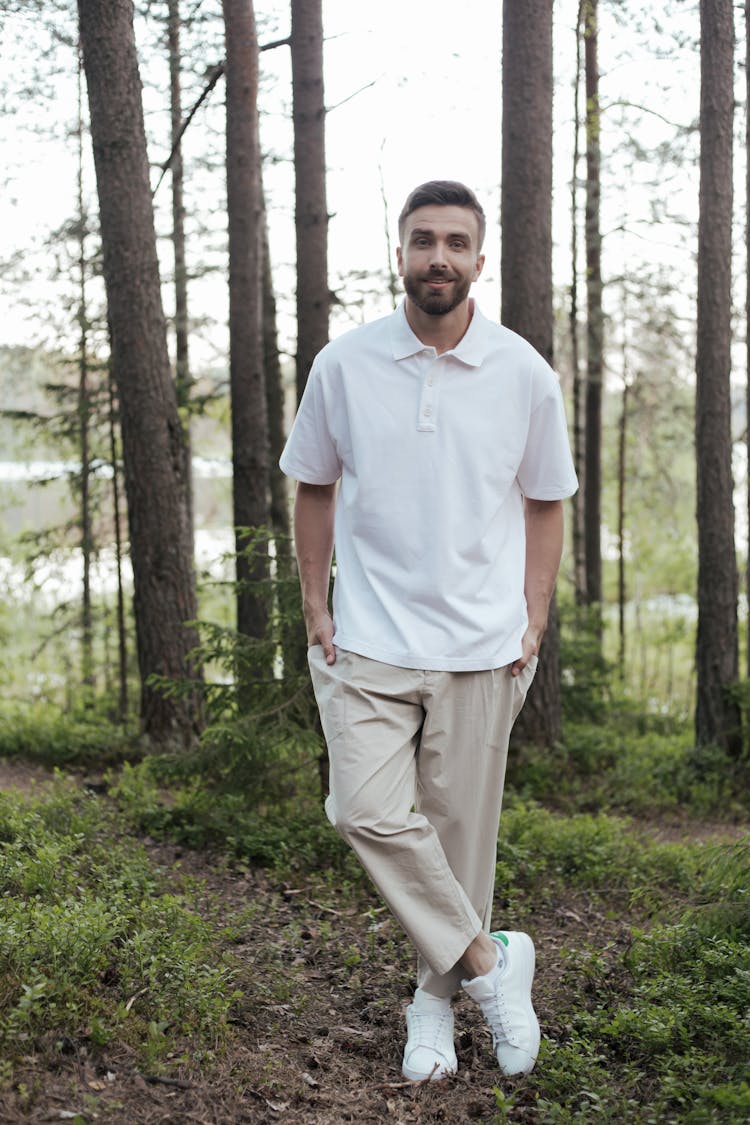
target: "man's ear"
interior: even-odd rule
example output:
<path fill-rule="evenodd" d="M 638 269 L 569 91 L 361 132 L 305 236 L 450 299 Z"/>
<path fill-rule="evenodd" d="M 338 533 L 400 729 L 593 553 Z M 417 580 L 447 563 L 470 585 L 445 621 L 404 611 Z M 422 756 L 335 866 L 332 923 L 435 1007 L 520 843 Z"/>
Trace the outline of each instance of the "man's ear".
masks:
<path fill-rule="evenodd" d="M 474 277 L 473 280 L 476 281 L 479 277 L 482 271 L 485 261 L 485 254 L 480 254 L 477 258 Z"/>
<path fill-rule="evenodd" d="M 397 246 L 396 251 L 398 274 L 399 276 L 403 277 L 403 257 L 402 250 L 401 246 Z"/>

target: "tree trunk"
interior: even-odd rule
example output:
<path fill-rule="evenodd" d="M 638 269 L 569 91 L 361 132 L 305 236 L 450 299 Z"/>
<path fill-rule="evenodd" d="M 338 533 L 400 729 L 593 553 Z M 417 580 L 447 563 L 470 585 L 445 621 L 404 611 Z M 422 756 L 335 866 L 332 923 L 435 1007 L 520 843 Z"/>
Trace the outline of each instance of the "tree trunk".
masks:
<path fill-rule="evenodd" d="M 269 527 L 269 454 L 265 382 L 263 369 L 262 300 L 263 210 L 261 186 L 257 99 L 258 79 L 258 46 L 252 0 L 223 0 L 226 45 L 227 165 L 227 192 L 229 251 L 230 386 L 232 418 L 233 508 L 237 553 L 237 629 L 243 635 L 259 639 L 265 636 L 268 616 L 268 557 L 265 530 L 255 539 L 252 532 Z"/>
<path fill-rule="evenodd" d="M 127 643 L 124 584 L 122 574 L 122 561 L 123 557 L 121 523 L 120 474 L 117 447 L 115 416 L 115 394 L 114 381 L 110 362 L 108 374 L 108 425 L 110 458 L 112 470 L 113 514 L 117 594 L 116 599 L 116 612 L 118 644 L 118 717 L 121 722 L 126 722 L 128 710 Z"/>
<path fill-rule="evenodd" d="M 503 67 L 502 193 L 501 202 L 502 242 L 501 282 L 502 294 L 501 322 L 527 339 L 550 363 L 553 357 L 553 314 L 551 244 L 552 140 L 552 0 L 505 0 L 503 7 Z M 553 598 L 538 674 L 518 723 L 518 738 L 547 746 L 561 737 L 560 660 L 556 602 Z"/>
<path fill-rule="evenodd" d="M 571 266 L 570 311 L 571 361 L 573 392 L 573 451 L 575 467 L 579 482 L 579 489 L 571 499 L 575 602 L 578 606 L 586 604 L 586 567 L 584 507 L 585 487 L 584 396 L 584 381 L 581 374 L 579 339 L 578 270 L 578 178 L 580 158 L 580 123 L 579 98 L 581 79 L 581 45 L 583 12 L 585 0 L 579 0 L 575 36 L 576 62 L 574 84 L 574 146 L 571 188 Z"/>
<path fill-rule="evenodd" d="M 189 335 L 184 196 L 184 171 L 181 146 L 179 140 L 182 123 L 180 21 L 180 0 L 168 0 L 168 45 L 170 80 L 171 142 L 175 149 L 171 165 L 175 311 L 175 377 L 177 397 L 183 436 L 184 477 L 186 482 L 188 517 L 192 541 L 194 531 L 194 515 L 190 421 L 190 401 L 192 384 L 189 362 Z"/>
<path fill-rule="evenodd" d="M 378 164 L 380 194 L 383 207 L 383 217 L 386 257 L 386 267 L 388 279 L 388 289 L 391 300 L 391 305 L 394 311 L 398 307 L 400 292 L 399 278 L 394 268 L 394 259 L 391 240 L 391 221 L 385 187 L 382 160 Z M 385 139 L 381 144 L 381 155 L 385 144 Z"/>
<path fill-rule="evenodd" d="M 734 537 L 730 384 L 731 306 L 733 91 L 733 60 L 734 36 L 732 0 L 701 0 L 700 193 L 699 207 L 696 420 L 698 548 L 698 624 L 696 653 L 697 697 L 695 724 L 697 745 L 716 744 L 736 755 L 741 751 L 738 706 L 728 698 L 728 690 L 738 679 L 737 597 L 738 585 Z"/>
<path fill-rule="evenodd" d="M 748 472 L 746 484 L 748 531 L 748 540 L 746 560 L 745 589 L 747 605 L 746 636 L 746 674 L 750 679 L 750 158 L 746 158 L 746 178 L 745 191 L 746 213 L 745 249 L 746 255 L 746 444 Z M 746 154 L 750 154 L 750 0 L 746 0 L 745 9 L 745 29 L 746 33 L 745 56 L 746 91 Z"/>
<path fill-rule="evenodd" d="M 307 657 L 307 638 L 303 620 L 299 612 L 299 579 L 291 538 L 288 481 L 278 465 L 285 441 L 284 412 L 284 391 L 277 336 L 276 305 L 273 283 L 267 225 L 264 214 L 263 247 L 263 342 L 271 460 L 270 483 L 270 515 L 274 538 L 276 574 L 275 591 L 279 622 L 279 636 L 285 677 L 300 675 L 309 676 Z"/>
<path fill-rule="evenodd" d="M 80 483 L 81 547 L 83 567 L 81 629 L 82 651 L 82 680 L 84 685 L 93 691 L 95 684 L 93 641 L 93 621 L 91 591 L 91 561 L 94 548 L 90 492 L 91 476 L 90 435 L 91 403 L 89 380 L 89 328 L 86 245 L 88 219 L 85 208 L 83 185 L 84 132 L 83 111 L 83 63 L 79 48 L 78 57 L 77 120 L 77 156 L 78 282 L 79 374 L 77 407 L 81 466 Z"/>
<path fill-rule="evenodd" d="M 290 543 L 289 495 L 286 476 L 282 472 L 278 464 L 284 445 L 284 392 L 277 333 L 277 314 L 271 262 L 266 213 L 264 205 L 262 239 L 262 324 L 263 354 L 270 454 L 270 520 L 277 540 L 276 551 L 278 558 L 280 548 L 290 555 Z"/>
<path fill-rule="evenodd" d="M 323 81 L 323 33 L 321 0 L 291 0 L 291 45 L 295 178 L 295 213 L 297 260 L 297 310 L 298 332 L 296 365 L 298 402 L 301 398 L 314 357 L 328 341 L 330 300 L 327 271 L 327 240 L 328 220 L 326 191 L 324 86 Z"/>
<path fill-rule="evenodd" d="M 618 549 L 618 619 L 619 629 L 618 670 L 620 678 L 624 683 L 625 677 L 626 639 L 625 611 L 626 605 L 625 541 L 626 497 L 626 473 L 627 431 L 629 400 L 629 385 L 627 381 L 627 371 L 624 364 L 624 381 L 618 436 L 618 480 L 617 499 L 618 521 L 617 529 Z"/>
<path fill-rule="evenodd" d="M 141 713 L 144 730 L 158 742 L 177 736 L 187 740 L 200 724 L 197 702 L 191 695 L 167 695 L 149 680 L 153 674 L 182 680 L 198 675 L 189 655 L 197 642 L 197 632 L 184 624 L 196 617 L 196 600 L 187 515 L 181 428 L 170 368 L 160 283 L 131 0 L 79 0 L 80 34 L 88 88 L 92 135 L 100 208 L 104 272 L 111 329 L 113 373 L 118 387 L 134 582 L 134 600 L 139 668 L 142 682 Z"/>
<path fill-rule="evenodd" d="M 598 0 L 584 0 L 584 43 L 586 99 L 586 217 L 585 221 L 587 281 L 587 367 L 585 429 L 585 459 L 584 526 L 586 569 L 586 600 L 588 605 L 601 607 L 602 597 L 601 519 L 601 422 L 603 379 L 603 330 L 600 214 L 600 115 L 598 59 Z"/>

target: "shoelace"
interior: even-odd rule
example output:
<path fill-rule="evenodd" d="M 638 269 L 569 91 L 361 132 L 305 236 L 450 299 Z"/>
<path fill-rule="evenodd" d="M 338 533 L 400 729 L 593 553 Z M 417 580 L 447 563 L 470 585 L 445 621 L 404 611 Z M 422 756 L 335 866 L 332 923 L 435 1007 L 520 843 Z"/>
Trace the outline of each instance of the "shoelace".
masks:
<path fill-rule="evenodd" d="M 419 1046 L 424 1046 L 445 1052 L 444 1048 L 450 1048 L 452 1041 L 449 1025 L 450 1012 L 446 1012 L 438 1016 L 434 1014 L 421 1012 L 416 1009 L 412 1009 L 410 1023 L 410 1039 L 412 1035 Z"/>
<path fill-rule="evenodd" d="M 503 1042 L 513 1045 L 517 1044 L 518 1040 L 517 1032 L 513 1031 L 510 1017 L 502 990 L 496 987 L 493 997 L 480 1003 L 482 1010 L 491 1028 L 494 1043 Z"/>

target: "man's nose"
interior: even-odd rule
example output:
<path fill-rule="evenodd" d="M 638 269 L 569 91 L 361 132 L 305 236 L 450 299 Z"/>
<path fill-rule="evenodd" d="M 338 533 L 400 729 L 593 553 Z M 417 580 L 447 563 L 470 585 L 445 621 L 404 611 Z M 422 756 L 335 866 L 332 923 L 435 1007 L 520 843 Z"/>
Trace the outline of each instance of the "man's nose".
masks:
<path fill-rule="evenodd" d="M 439 242 L 435 242 L 432 247 L 431 264 L 434 268 L 445 268 L 447 264 L 445 252 L 445 247 Z"/>

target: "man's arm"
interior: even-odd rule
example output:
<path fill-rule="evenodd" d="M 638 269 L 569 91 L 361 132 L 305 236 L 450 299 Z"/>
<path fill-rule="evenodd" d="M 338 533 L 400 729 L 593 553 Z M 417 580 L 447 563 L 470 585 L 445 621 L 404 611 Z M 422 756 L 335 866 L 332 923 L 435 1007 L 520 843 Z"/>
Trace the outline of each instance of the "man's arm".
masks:
<path fill-rule="evenodd" d="M 335 652 L 332 642 L 334 627 L 328 604 L 328 595 L 334 540 L 335 485 L 313 485 L 299 482 L 296 489 L 294 512 L 294 537 L 302 596 L 303 611 L 309 645 L 322 644 L 327 664 L 335 663 Z"/>
<path fill-rule="evenodd" d="M 512 665 L 512 675 L 518 675 L 531 656 L 537 654 L 546 628 L 550 601 L 552 597 L 562 554 L 564 521 L 562 500 L 543 501 L 526 498 L 524 504 L 524 511 L 526 539 L 525 595 L 527 601 L 529 624 L 522 640 L 522 656 Z"/>

